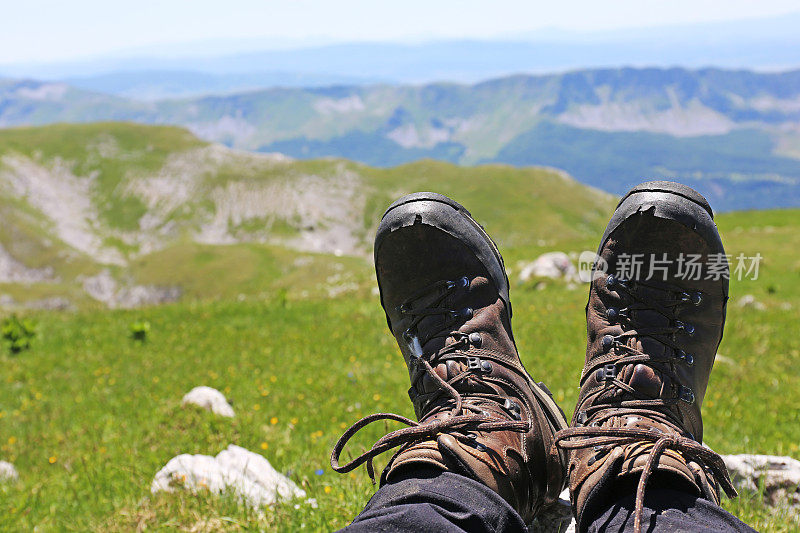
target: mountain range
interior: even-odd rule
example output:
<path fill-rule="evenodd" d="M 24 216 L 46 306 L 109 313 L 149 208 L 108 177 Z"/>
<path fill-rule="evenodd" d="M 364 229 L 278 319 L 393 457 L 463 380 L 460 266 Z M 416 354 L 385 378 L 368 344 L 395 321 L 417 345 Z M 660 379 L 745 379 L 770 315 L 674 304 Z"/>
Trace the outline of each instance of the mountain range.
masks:
<path fill-rule="evenodd" d="M 348 85 L 318 88 L 277 88 L 226 95 L 146 102 L 78 89 L 62 83 L 5 80 L 0 83 L 0 126 L 37 125 L 59 122 L 127 121 L 184 126 L 200 138 L 243 150 L 282 153 L 295 158 L 342 157 L 375 166 L 392 166 L 428 157 L 460 164 L 505 163 L 518 166 L 541 165 L 563 169 L 583 182 L 619 195 L 640 179 L 666 177 L 684 181 L 705 193 L 719 210 L 800 206 L 800 71 L 758 73 L 750 71 L 622 68 L 578 71 L 548 75 L 518 75 L 470 85 L 447 83 L 420 85 Z"/>

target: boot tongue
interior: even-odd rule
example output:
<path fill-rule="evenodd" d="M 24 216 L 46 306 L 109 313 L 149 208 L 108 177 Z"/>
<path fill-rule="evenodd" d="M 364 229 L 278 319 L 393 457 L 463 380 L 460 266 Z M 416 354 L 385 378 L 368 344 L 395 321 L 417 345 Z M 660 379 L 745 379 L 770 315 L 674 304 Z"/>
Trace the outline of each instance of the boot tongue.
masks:
<path fill-rule="evenodd" d="M 646 364 L 627 365 L 621 373 L 620 379 L 644 395 L 655 398 L 661 396 L 665 388 L 669 386 L 669 379 L 655 368 Z M 633 319 L 636 329 L 642 331 L 653 328 L 665 328 L 671 325 L 670 319 L 656 311 L 647 309 L 633 310 Z M 657 359 L 664 357 L 669 348 L 660 342 L 653 338 L 644 335 L 640 337 L 632 337 L 626 342 L 629 347 Z M 663 298 L 663 293 L 644 287 L 641 292 L 645 296 Z"/>
<path fill-rule="evenodd" d="M 622 380 L 642 394 L 654 398 L 660 395 L 663 385 L 662 377 L 652 368 L 646 365 L 640 364 L 633 366 L 629 366 L 625 368 L 621 376 Z"/>
<path fill-rule="evenodd" d="M 456 390 L 463 393 L 486 392 L 490 393 L 495 391 L 490 386 L 473 376 L 469 375 L 453 385 Z M 463 362 L 454 360 L 449 360 L 434 367 L 434 371 L 439 377 L 445 381 L 449 380 L 468 369 Z M 429 375 L 425 374 L 421 379 L 418 387 L 419 393 L 429 393 L 437 391 L 441 388 L 436 380 Z"/>
<path fill-rule="evenodd" d="M 642 394 L 654 398 L 661 396 L 665 389 L 669 387 L 670 379 L 662 374 L 658 369 L 652 366 L 640 363 L 635 365 L 627 365 L 620 374 L 620 379 Z M 629 339 L 628 346 L 641 352 L 657 358 L 663 355 L 667 349 L 664 345 L 653 339 L 646 337 L 641 339 L 635 338 Z"/>
<path fill-rule="evenodd" d="M 450 360 L 436 366 L 433 368 L 438 377 L 445 381 L 449 380 L 460 372 L 458 361 Z M 428 393 L 433 392 L 441 388 L 436 380 L 426 373 L 422 378 L 419 388 L 421 393 Z"/>
<path fill-rule="evenodd" d="M 451 311 L 457 315 L 455 319 L 449 314 L 438 314 L 429 316 L 422 319 L 417 326 L 417 331 L 421 339 L 428 339 L 423 346 L 424 353 L 428 354 L 436 352 L 458 341 L 457 339 L 445 335 L 455 330 L 474 331 L 481 328 L 469 327 L 474 315 L 478 310 L 494 303 L 497 297 L 496 291 L 486 277 L 477 277 L 472 279 L 467 287 L 459 287 L 436 307 Z M 420 308 L 431 306 L 443 293 L 439 292 L 415 303 L 414 308 Z"/>

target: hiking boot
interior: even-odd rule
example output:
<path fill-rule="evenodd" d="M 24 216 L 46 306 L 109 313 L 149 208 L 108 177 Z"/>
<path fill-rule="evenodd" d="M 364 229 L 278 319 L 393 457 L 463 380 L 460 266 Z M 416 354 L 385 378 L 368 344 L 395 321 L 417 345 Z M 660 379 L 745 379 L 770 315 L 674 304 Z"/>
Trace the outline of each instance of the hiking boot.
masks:
<path fill-rule="evenodd" d="M 718 346 L 722 338 L 728 295 L 729 265 L 708 203 L 698 192 L 677 183 L 660 181 L 641 184 L 630 191 L 619 204 L 601 240 L 586 310 L 588 336 L 586 357 L 572 427 L 557 434 L 558 447 L 570 450 L 569 472 L 570 492 L 580 531 L 596 513 L 633 483 L 637 483 L 635 530 L 641 530 L 644 491 L 649 479 L 652 486 L 678 487 L 719 504 L 721 485 L 730 496 L 736 495 L 723 462 L 717 454 L 702 445 L 703 432 L 701 407 Z"/>
<path fill-rule="evenodd" d="M 336 471 L 347 472 L 365 462 L 373 480 L 372 459 L 386 450 L 400 446 L 381 475 L 381 485 L 408 469 L 431 467 L 464 475 L 483 483 L 504 498 L 528 523 L 543 504 L 555 501 L 565 485 L 565 453 L 553 447 L 555 431 L 567 428 L 566 420 L 545 386 L 534 382 L 521 363 L 512 334 L 508 282 L 501 257 L 494 243 L 466 209 L 451 199 L 435 193 L 417 193 L 403 197 L 391 205 L 383 217 L 376 235 L 374 257 L 382 304 L 391 331 L 397 341 L 408 368 L 411 384 L 409 391 L 418 422 L 393 414 L 374 414 L 359 421 L 344 434 L 335 446 L 330 463 Z M 409 426 L 383 436 L 369 451 L 342 467 L 337 462 L 343 446 L 359 429 L 376 420 L 394 419 Z"/>

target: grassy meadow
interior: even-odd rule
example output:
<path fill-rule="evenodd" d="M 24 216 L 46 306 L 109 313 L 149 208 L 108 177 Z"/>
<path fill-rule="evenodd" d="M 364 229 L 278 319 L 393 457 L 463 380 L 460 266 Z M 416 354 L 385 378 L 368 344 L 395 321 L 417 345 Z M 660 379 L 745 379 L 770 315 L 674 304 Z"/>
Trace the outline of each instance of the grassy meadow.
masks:
<path fill-rule="evenodd" d="M 26 311 L 39 329 L 31 349 L 12 356 L 4 346 L 0 358 L 0 458 L 14 463 L 21 474 L 19 482 L 0 485 L 0 529 L 14 531 L 40 530 L 111 531 L 178 529 L 189 531 L 241 530 L 325 531 L 346 525 L 375 491 L 363 469 L 344 476 L 332 472 L 327 461 L 332 446 L 343 429 L 359 417 L 378 410 L 413 416 L 406 394 L 407 374 L 373 292 L 369 261 L 359 258 L 342 258 L 358 287 L 335 296 L 286 289 L 257 293 L 249 283 L 262 273 L 275 276 L 282 259 L 276 250 L 254 244 L 230 249 L 244 264 L 262 258 L 251 273 L 237 277 L 236 260 L 210 273 L 201 269 L 192 283 L 215 282 L 216 298 L 197 289 L 179 303 L 136 310 L 108 310 L 89 307 L 70 312 Z M 728 326 L 704 405 L 706 442 L 719 452 L 780 454 L 800 458 L 800 372 L 800 340 L 795 333 L 800 313 L 800 261 L 793 252 L 800 247 L 800 210 L 724 214 L 717 218 L 729 253 L 765 256 L 758 281 L 732 281 Z M 559 282 L 521 284 L 513 280 L 516 262 L 547 250 L 577 251 L 594 248 L 601 223 L 594 219 L 584 235 L 515 244 L 513 239 L 527 230 L 509 218 L 444 187 L 473 211 L 499 239 L 512 275 L 515 332 L 524 363 L 536 379 L 545 381 L 570 416 L 583 359 L 585 286 L 575 289 Z M 306 505 L 279 504 L 260 516 L 228 497 L 205 494 L 150 495 L 152 476 L 172 457 L 181 453 L 217 454 L 231 442 L 262 454 L 320 502 L 318 510 Z M 800 524 L 763 506 L 755 493 L 724 505 L 761 531 L 795 531 Z M 237 418 L 225 419 L 200 410 L 180 407 L 181 396 L 196 385 L 217 387 L 232 401 Z M 292 288 L 329 275 L 330 261 L 310 262 L 304 275 L 285 282 Z M 350 448 L 353 454 L 372 444 L 387 428 L 368 429 Z M 130 324 L 144 319 L 152 325 L 145 343 L 130 338 Z M 740 308 L 736 301 L 750 293 L 766 308 Z M 196 263 L 210 265 L 226 259 L 207 250 Z M 192 267 L 184 266 L 183 278 L 191 280 Z"/>

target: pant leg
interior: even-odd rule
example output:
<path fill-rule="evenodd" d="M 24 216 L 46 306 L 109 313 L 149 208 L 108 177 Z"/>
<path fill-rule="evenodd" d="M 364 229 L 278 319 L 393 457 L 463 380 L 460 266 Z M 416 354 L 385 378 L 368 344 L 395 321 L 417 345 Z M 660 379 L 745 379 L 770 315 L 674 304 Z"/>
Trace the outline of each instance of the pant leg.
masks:
<path fill-rule="evenodd" d="M 348 533 L 373 532 L 445 532 L 527 532 L 526 527 L 521 517 L 509 504 L 493 491 L 479 482 L 454 473 L 428 469 L 410 471 L 379 489 L 353 523 L 342 530 Z"/>
<path fill-rule="evenodd" d="M 646 489 L 645 496 L 642 529 L 649 532 L 678 532 L 723 533 L 746 532 L 751 533 L 755 531 L 719 506 L 707 500 L 679 490 L 655 487 Z M 600 512 L 588 525 L 588 532 L 633 532 L 635 511 L 635 493 L 628 492 L 625 496 L 620 498 Z"/>

